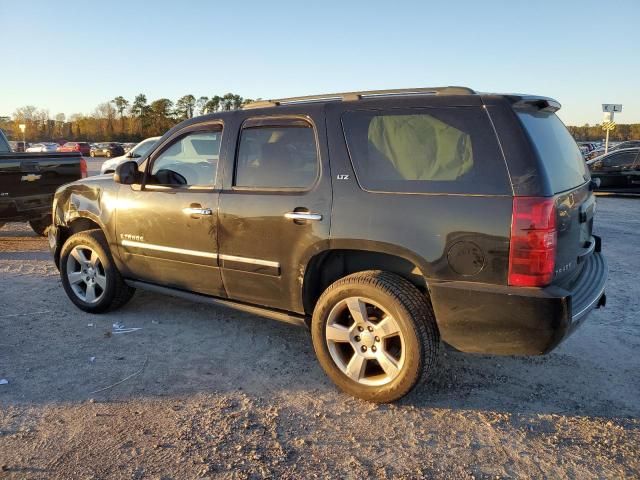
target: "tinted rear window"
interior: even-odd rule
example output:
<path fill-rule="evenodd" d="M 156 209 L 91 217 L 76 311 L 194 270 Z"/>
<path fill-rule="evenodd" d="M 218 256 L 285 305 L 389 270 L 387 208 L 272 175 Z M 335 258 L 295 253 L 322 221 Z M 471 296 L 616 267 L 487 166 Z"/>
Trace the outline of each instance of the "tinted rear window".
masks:
<path fill-rule="evenodd" d="M 504 162 L 496 139 L 485 112 L 479 107 L 454 107 L 450 108 L 429 108 L 353 111 L 344 113 L 342 119 L 345 136 L 358 181 L 363 188 L 371 191 L 409 193 L 462 193 L 485 194 L 510 194 L 511 190 Z"/>
<path fill-rule="evenodd" d="M 563 123 L 554 113 L 540 112 L 519 111 L 517 113 L 543 165 L 554 193 L 562 192 L 577 187 L 589 179 L 584 159 L 575 141 Z"/>

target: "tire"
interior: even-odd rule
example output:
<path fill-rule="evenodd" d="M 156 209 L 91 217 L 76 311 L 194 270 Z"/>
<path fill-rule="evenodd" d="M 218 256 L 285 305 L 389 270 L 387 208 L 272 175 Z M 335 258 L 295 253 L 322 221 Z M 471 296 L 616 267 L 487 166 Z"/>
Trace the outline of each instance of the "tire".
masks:
<path fill-rule="evenodd" d="M 335 282 L 324 291 L 317 303 L 313 313 L 311 331 L 314 350 L 322 368 L 335 384 L 346 393 L 364 400 L 379 403 L 393 402 L 407 394 L 417 385 L 426 381 L 435 368 L 440 344 L 439 334 L 433 311 L 428 298 L 406 279 L 391 273 L 382 271 L 363 271 L 345 277 Z M 363 304 L 366 309 L 366 320 L 364 316 Z M 395 328 L 397 335 L 391 335 Z"/>
<path fill-rule="evenodd" d="M 46 236 L 49 228 L 51 224 L 51 216 L 46 216 L 37 220 L 33 220 L 29 221 L 29 224 L 35 233 L 41 236 Z"/>
<path fill-rule="evenodd" d="M 136 290 L 126 284 L 116 267 L 104 235 L 100 229 L 85 231 L 72 235 L 64 244 L 61 250 L 60 261 L 60 271 L 62 283 L 67 295 L 74 304 L 82 310 L 91 313 L 102 313 L 118 309 L 129 301 Z"/>

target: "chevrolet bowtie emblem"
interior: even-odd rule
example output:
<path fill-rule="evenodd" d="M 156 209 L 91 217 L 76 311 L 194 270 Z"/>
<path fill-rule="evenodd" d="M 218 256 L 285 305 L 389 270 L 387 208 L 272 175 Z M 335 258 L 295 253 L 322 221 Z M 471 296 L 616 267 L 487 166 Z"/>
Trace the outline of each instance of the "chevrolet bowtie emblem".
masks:
<path fill-rule="evenodd" d="M 36 174 L 26 174 L 28 175 L 24 175 L 21 177 L 21 181 L 23 181 L 32 182 L 40 179 L 42 175 Z"/>

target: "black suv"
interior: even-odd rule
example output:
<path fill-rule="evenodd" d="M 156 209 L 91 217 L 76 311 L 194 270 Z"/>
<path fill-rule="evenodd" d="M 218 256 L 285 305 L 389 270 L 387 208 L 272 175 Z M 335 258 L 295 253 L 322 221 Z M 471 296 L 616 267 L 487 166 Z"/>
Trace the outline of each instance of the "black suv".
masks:
<path fill-rule="evenodd" d="M 395 401 L 433 373 L 441 340 L 464 352 L 535 355 L 549 352 L 573 331 L 591 309 L 604 305 L 607 268 L 599 238 L 592 235 L 594 208 L 593 186 L 577 145 L 554 112 L 561 106 L 554 100 L 537 96 L 481 94 L 460 86 L 439 88 L 346 93 L 258 102 L 234 112 L 220 112 L 185 121 L 166 133 L 141 163 L 127 162 L 118 166 L 115 175 L 89 178 L 58 189 L 54 202 L 50 241 L 65 291 L 73 303 L 87 312 L 104 312 L 124 305 L 138 288 L 226 306 L 309 326 L 318 361 L 332 380 L 346 392 L 374 402 Z"/>

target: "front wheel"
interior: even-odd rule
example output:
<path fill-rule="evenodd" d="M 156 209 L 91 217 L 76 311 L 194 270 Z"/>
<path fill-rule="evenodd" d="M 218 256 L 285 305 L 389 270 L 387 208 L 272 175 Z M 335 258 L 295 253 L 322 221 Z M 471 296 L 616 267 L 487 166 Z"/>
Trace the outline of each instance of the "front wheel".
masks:
<path fill-rule="evenodd" d="M 100 313 L 116 309 L 127 303 L 135 293 L 135 289 L 126 284 L 117 269 L 103 233 L 99 230 L 89 230 L 72 235 L 63 245 L 60 257 L 60 273 L 63 286 L 70 300 L 79 308 L 90 313 Z"/>
<path fill-rule="evenodd" d="M 418 384 L 426 380 L 434 370 L 439 348 L 439 335 L 433 312 L 428 299 L 415 286 L 405 279 L 392 273 L 380 271 L 365 271 L 350 275 L 332 284 L 320 297 L 313 314 L 311 330 L 314 349 L 323 369 L 339 388 L 353 396 L 379 403 L 392 402 L 404 396 Z"/>

